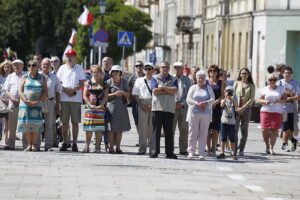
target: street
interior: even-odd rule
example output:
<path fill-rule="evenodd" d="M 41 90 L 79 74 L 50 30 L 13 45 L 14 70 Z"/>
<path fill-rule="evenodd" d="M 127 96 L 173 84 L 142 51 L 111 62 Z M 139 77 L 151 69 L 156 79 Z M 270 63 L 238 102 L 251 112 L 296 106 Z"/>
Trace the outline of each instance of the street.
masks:
<path fill-rule="evenodd" d="M 281 138 L 277 140 L 275 152 L 276 156 L 265 155 L 265 148 L 258 123 L 250 123 L 249 137 L 244 156 L 235 161 L 229 158 L 225 160 L 218 160 L 214 157 L 206 157 L 203 162 L 197 159 L 189 160 L 184 156 L 179 156 L 179 160 L 169 160 L 162 154 L 156 159 L 150 159 L 147 155 L 143 156 L 136 155 L 139 148 L 135 146 L 138 140 L 131 114 L 131 110 L 129 109 L 131 120 L 132 130 L 124 133 L 121 147 L 125 154 L 120 155 L 114 155 L 106 153 L 102 144 L 101 154 L 94 154 L 74 153 L 70 151 L 62 153 L 57 149 L 53 152 L 22 152 L 21 147 L 21 141 L 17 141 L 18 151 L 0 151 L 0 199 L 84 199 L 103 199 L 107 200 L 114 199 L 134 199 L 138 200 L 145 199 L 168 199 L 173 200 L 202 199 L 249 199 L 253 200 L 258 199 L 263 200 L 300 199 L 300 153 L 299 148 L 294 152 L 285 152 L 281 150 Z M 80 130 L 79 143 L 80 152 L 84 147 L 85 134 Z M 176 130 L 175 147 L 175 153 L 178 154 L 178 130 Z M 161 153 L 165 152 L 162 147 Z M 163 138 L 161 144 L 164 144 Z"/>

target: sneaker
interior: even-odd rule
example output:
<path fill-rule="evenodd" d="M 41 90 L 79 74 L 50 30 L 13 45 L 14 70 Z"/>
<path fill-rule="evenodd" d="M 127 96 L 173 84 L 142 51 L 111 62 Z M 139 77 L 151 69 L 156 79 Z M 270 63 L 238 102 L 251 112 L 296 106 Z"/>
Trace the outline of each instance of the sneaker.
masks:
<path fill-rule="evenodd" d="M 244 156 L 244 152 L 241 152 L 240 150 L 239 155 L 240 156 Z"/>
<path fill-rule="evenodd" d="M 174 154 L 170 154 L 172 155 L 167 155 L 166 158 L 169 159 L 177 159 L 177 156 Z"/>
<path fill-rule="evenodd" d="M 60 149 L 60 151 L 67 151 L 67 144 L 65 143 L 63 143 Z"/>
<path fill-rule="evenodd" d="M 200 160 L 204 160 L 204 156 L 201 156 L 200 154 L 199 159 Z"/>
<path fill-rule="evenodd" d="M 280 149 L 284 150 L 288 149 L 288 144 L 282 144 L 282 148 Z"/>
<path fill-rule="evenodd" d="M 54 148 L 58 148 L 59 146 L 59 144 L 57 143 L 53 143 L 52 147 Z"/>
<path fill-rule="evenodd" d="M 73 144 L 72 147 L 72 151 L 74 152 L 78 152 L 78 149 L 77 144 Z"/>
<path fill-rule="evenodd" d="M 189 153 L 188 156 L 189 159 L 192 159 L 194 155 L 191 153 Z"/>
<path fill-rule="evenodd" d="M 217 159 L 225 159 L 225 155 L 226 154 L 222 153 L 218 156 L 217 155 Z"/>

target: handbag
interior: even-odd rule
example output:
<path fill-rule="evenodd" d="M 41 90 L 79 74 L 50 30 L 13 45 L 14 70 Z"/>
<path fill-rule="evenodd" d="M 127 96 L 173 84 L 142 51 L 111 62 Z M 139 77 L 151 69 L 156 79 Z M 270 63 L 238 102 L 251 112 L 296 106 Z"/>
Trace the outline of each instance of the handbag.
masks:
<path fill-rule="evenodd" d="M 49 111 L 49 99 L 47 98 L 46 100 L 42 101 L 42 113 L 48 113 Z"/>
<path fill-rule="evenodd" d="M 7 105 L 2 101 L 0 99 L 0 113 L 5 113 L 12 112 L 12 110 L 7 106 L 9 105 Z"/>

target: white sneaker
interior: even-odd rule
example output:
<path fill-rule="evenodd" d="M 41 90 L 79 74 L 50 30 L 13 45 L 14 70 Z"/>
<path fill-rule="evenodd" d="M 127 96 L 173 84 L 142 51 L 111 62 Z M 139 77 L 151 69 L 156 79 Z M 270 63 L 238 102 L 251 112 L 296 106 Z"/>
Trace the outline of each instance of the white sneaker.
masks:
<path fill-rule="evenodd" d="M 189 153 L 188 156 L 189 159 L 192 159 L 193 158 L 193 154 L 191 153 Z"/>
<path fill-rule="evenodd" d="M 200 154 L 199 159 L 200 160 L 204 160 L 204 156 L 201 156 Z"/>

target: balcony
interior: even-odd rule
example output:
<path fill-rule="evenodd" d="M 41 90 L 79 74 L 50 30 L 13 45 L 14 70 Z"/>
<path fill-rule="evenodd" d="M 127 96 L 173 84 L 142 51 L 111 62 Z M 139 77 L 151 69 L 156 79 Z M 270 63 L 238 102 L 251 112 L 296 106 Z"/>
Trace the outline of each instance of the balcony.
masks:
<path fill-rule="evenodd" d="M 177 17 L 177 24 L 176 22 L 177 31 L 180 32 L 190 33 L 193 29 L 194 24 L 194 20 L 193 17 L 189 16 L 181 16 Z"/>

